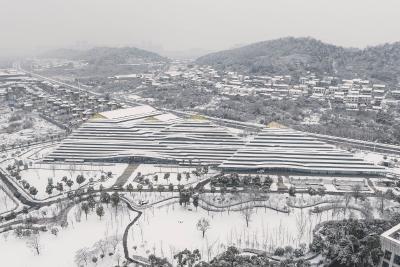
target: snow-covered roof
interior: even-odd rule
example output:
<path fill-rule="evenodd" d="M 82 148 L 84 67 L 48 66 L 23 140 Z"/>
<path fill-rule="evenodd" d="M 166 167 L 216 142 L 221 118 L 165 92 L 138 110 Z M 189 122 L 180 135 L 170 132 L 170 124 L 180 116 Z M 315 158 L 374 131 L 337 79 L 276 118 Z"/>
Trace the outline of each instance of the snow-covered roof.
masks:
<path fill-rule="evenodd" d="M 108 119 L 116 119 L 124 117 L 141 115 L 142 114 L 154 112 L 156 110 L 152 107 L 147 105 L 140 105 L 142 106 L 138 106 L 124 109 L 119 109 L 111 111 L 101 112 L 100 115 Z"/>
<path fill-rule="evenodd" d="M 156 116 L 154 116 L 154 118 L 160 121 L 169 121 L 178 119 L 180 118 L 170 113 L 165 113 L 167 114 L 163 114 Z"/>

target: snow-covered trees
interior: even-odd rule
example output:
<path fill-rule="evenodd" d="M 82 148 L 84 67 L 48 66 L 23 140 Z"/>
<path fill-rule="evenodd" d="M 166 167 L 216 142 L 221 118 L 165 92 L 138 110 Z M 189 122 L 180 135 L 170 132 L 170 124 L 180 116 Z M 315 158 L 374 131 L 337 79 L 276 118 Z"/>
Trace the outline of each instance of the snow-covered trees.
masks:
<path fill-rule="evenodd" d="M 199 250 L 197 249 L 191 251 L 187 249 L 184 250 L 174 255 L 174 259 L 176 259 L 179 267 L 183 267 L 185 266 L 192 267 L 197 262 L 201 259 L 201 255 Z"/>
<path fill-rule="evenodd" d="M 97 207 L 96 209 L 96 213 L 99 217 L 101 221 L 102 216 L 104 216 L 104 210 L 103 205 L 102 207 L 101 205 Z"/>
<path fill-rule="evenodd" d="M 86 179 L 85 178 L 83 175 L 78 175 L 76 178 L 76 182 L 80 185 L 85 182 Z"/>
<path fill-rule="evenodd" d="M 151 267 L 172 267 L 172 264 L 168 262 L 169 261 L 165 258 L 160 258 L 156 256 L 153 254 L 151 254 L 148 259 Z"/>
<path fill-rule="evenodd" d="M 293 186 L 291 186 L 288 191 L 289 195 L 291 196 L 295 196 L 296 194 L 296 188 Z"/>
<path fill-rule="evenodd" d="M 120 197 L 118 193 L 116 192 L 115 192 L 111 195 L 110 199 L 113 207 L 115 207 L 116 213 L 117 211 L 118 205 L 120 201 Z"/>
<path fill-rule="evenodd" d="M 89 206 L 87 202 L 83 202 L 82 201 L 81 206 L 82 211 L 84 211 L 86 218 L 87 221 L 87 216 L 89 212 Z"/>
<path fill-rule="evenodd" d="M 351 219 L 347 220 L 326 222 L 319 231 L 315 235 L 311 247 L 313 251 L 323 253 L 327 255 L 328 260 L 335 260 L 345 266 L 359 266 L 372 267 L 378 265 L 382 253 L 380 247 L 379 235 L 384 231 L 395 225 L 398 221 L 396 220 L 387 221 L 377 220 L 354 220 Z"/>
<path fill-rule="evenodd" d="M 100 198 L 100 202 L 108 205 L 110 203 L 111 199 L 110 194 L 107 192 L 103 191 L 102 193 L 101 191 Z"/>

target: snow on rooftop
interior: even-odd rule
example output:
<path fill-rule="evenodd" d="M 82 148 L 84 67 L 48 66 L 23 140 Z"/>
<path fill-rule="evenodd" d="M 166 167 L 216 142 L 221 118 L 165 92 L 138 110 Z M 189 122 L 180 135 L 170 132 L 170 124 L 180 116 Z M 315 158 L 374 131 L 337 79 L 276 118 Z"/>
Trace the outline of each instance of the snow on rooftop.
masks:
<path fill-rule="evenodd" d="M 150 113 L 155 111 L 157 110 L 152 107 L 147 105 L 140 105 L 142 106 L 130 107 L 132 108 L 119 109 L 111 111 L 101 112 L 100 115 L 103 116 L 108 119 L 115 119 L 130 116 L 135 116 L 143 114 Z"/>
<path fill-rule="evenodd" d="M 156 119 L 160 121 L 167 121 L 176 120 L 180 118 L 170 113 L 165 113 L 167 114 L 163 114 L 153 117 Z"/>

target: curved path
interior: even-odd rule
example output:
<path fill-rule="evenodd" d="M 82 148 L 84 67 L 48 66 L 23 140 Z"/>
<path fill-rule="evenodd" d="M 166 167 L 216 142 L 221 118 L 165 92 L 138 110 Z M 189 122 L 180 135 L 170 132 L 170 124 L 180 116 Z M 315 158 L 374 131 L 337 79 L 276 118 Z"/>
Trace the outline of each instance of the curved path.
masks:
<path fill-rule="evenodd" d="M 199 198 L 199 202 L 200 201 L 207 205 L 206 206 L 202 205 L 199 205 L 204 209 L 210 211 L 215 211 L 217 212 L 229 210 L 230 211 L 240 211 L 247 208 L 248 207 L 242 207 L 230 209 L 233 207 L 249 203 L 251 208 L 266 208 L 279 212 L 285 213 L 289 213 L 289 210 L 281 209 L 264 204 L 266 200 L 260 199 L 252 199 L 243 201 L 229 205 L 216 205 L 212 203 L 201 198 Z"/>
<path fill-rule="evenodd" d="M 122 195 L 121 200 L 127 204 L 128 209 L 137 213 L 137 216 L 129 223 L 125 229 L 123 236 L 123 243 L 124 255 L 127 260 L 134 263 L 144 266 L 150 266 L 150 264 L 147 258 L 135 255 L 130 256 L 129 254 L 128 243 L 128 235 L 131 227 L 136 223 L 143 213 L 144 212 L 140 210 L 143 210 L 163 202 L 170 201 L 168 200 L 179 198 L 175 196 L 166 198 L 155 202 L 145 206 L 141 206 L 139 207 L 133 204 L 130 200 L 123 196 Z"/>
<path fill-rule="evenodd" d="M 128 224 L 124 232 L 123 237 L 123 243 L 124 255 L 127 260 L 134 263 L 145 266 L 149 266 L 150 265 L 147 259 L 143 257 L 132 255 L 134 256 L 130 256 L 127 244 L 128 235 L 131 227 L 134 225 L 141 216 L 142 215 L 142 211 L 132 206 L 130 201 L 125 198 L 126 197 L 121 197 L 121 200 L 125 202 L 127 205 L 128 209 L 137 213 L 137 214 L 133 220 Z"/>
<path fill-rule="evenodd" d="M 326 200 L 310 204 L 300 205 L 298 205 L 291 203 L 292 202 L 288 200 L 286 203 L 287 206 L 291 208 L 295 208 L 300 209 L 309 208 L 317 206 L 324 204 L 331 204 L 338 203 L 341 201 L 337 200 Z"/>
<path fill-rule="evenodd" d="M 320 207 L 316 207 L 319 209 L 317 210 L 311 210 L 311 212 L 315 213 L 319 213 L 323 211 L 326 211 L 334 209 L 341 209 L 346 210 L 346 209 L 350 210 L 354 210 L 358 211 L 364 215 L 364 216 L 367 220 L 374 219 L 374 216 L 367 210 L 357 206 L 351 205 L 346 206 L 342 204 L 330 204 L 332 205 L 327 205 Z"/>

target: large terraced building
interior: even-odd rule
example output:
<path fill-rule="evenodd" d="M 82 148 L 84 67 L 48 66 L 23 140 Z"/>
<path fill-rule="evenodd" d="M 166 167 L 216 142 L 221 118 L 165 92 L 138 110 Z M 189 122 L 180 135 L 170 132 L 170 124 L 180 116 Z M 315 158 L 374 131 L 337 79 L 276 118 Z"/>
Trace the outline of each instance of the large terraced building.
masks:
<path fill-rule="evenodd" d="M 234 131 L 214 124 L 201 118 L 191 119 L 180 118 L 172 114 L 163 112 L 148 106 L 139 106 L 126 109 L 100 113 L 92 120 L 84 124 L 67 138 L 51 153 L 44 159 L 49 162 L 56 161 L 75 162 L 114 161 L 165 162 L 183 164 L 210 164 L 227 171 L 256 171 L 263 170 L 311 173 L 369 175 L 379 175 L 385 172 L 384 168 L 354 157 L 351 153 L 336 148 L 304 133 L 287 128 L 265 128 L 254 137 L 249 139 L 238 136 Z"/>

